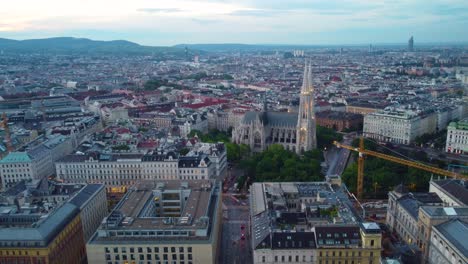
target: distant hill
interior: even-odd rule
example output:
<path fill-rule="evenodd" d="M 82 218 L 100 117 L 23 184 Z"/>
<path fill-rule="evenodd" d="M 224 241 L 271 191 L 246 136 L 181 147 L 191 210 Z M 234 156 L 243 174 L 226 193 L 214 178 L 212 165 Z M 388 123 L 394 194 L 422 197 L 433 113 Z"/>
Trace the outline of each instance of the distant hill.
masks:
<path fill-rule="evenodd" d="M 24 40 L 15 40 L 0 38 L 0 50 L 13 53 L 48 53 L 59 54 L 132 54 L 139 55 L 162 54 L 174 54 L 183 55 L 185 50 L 174 47 L 158 47 L 144 46 L 131 42 L 123 40 L 107 41 L 97 41 L 84 38 L 59 37 L 57 38 L 36 39 Z"/>

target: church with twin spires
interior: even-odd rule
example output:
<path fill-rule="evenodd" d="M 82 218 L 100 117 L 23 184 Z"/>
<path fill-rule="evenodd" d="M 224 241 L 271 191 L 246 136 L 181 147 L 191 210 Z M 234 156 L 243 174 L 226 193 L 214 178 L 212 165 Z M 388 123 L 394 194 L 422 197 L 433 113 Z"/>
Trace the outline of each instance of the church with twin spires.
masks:
<path fill-rule="evenodd" d="M 232 142 L 239 144 L 248 144 L 253 152 L 260 152 L 266 149 L 272 144 L 281 144 L 286 149 L 301 154 L 305 151 L 315 149 L 317 145 L 316 132 L 316 122 L 314 108 L 314 89 L 312 83 L 312 70 L 310 65 L 305 65 L 303 80 L 300 95 L 300 104 L 298 113 L 276 112 L 268 111 L 265 103 L 262 111 L 258 112 L 246 112 L 239 125 L 232 132 Z"/>

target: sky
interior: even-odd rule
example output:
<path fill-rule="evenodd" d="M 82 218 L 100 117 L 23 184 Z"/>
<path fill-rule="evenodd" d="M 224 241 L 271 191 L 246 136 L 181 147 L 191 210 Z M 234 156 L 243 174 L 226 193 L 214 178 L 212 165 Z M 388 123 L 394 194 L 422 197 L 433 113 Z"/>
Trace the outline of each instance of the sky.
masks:
<path fill-rule="evenodd" d="M 21 0 L 9 1 L 3 0 L 0 6 L 0 38 L 24 39 L 69 36 L 105 40 L 123 39 L 145 45 L 162 46 L 179 44 L 208 43 L 283 44 L 317 45 L 370 44 L 389 43 L 406 43 L 410 36 L 414 35 L 415 43 L 454 42 L 468 42 L 468 0 Z"/>

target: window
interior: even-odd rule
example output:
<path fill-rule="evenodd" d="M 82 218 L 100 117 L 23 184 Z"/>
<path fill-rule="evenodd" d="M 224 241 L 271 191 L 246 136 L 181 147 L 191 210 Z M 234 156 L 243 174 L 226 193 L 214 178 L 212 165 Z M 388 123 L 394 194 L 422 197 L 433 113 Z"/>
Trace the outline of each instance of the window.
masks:
<path fill-rule="evenodd" d="M 266 262 L 266 260 L 265 256 L 262 256 L 262 262 Z"/>
<path fill-rule="evenodd" d="M 275 256 L 274 259 L 275 262 L 278 262 L 278 256 Z"/>
<path fill-rule="evenodd" d="M 371 240 L 371 244 L 370 242 L 371 246 L 374 246 L 374 240 Z"/>

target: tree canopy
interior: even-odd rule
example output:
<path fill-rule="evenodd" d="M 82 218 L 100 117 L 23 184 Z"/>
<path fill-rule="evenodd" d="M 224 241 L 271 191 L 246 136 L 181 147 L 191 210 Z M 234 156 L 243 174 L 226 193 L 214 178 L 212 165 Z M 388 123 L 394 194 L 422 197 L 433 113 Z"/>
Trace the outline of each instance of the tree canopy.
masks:
<path fill-rule="evenodd" d="M 320 172 L 321 170 L 320 163 L 322 159 L 322 154 L 320 150 L 316 149 L 311 151 L 305 152 L 303 156 L 300 156 L 294 153 L 284 149 L 282 145 L 277 144 L 273 144 L 266 150 L 260 153 L 257 153 L 248 158 L 244 158 L 240 163 L 240 167 L 244 169 L 246 175 L 252 180 L 261 182 L 264 181 L 277 181 L 281 182 L 288 181 L 319 181 L 323 179 L 323 177 Z"/>
<path fill-rule="evenodd" d="M 366 156 L 364 170 L 364 197 L 385 198 L 389 192 L 397 185 L 402 184 L 406 186 L 413 191 L 427 191 L 429 181 L 431 177 L 431 173 L 404 165 L 371 156 Z M 358 164 L 354 163 L 344 170 L 341 177 L 351 192 L 356 192 Z M 445 167 L 442 161 L 434 160 L 431 161 L 425 152 L 421 151 L 406 151 L 398 149 L 405 156 L 425 163 L 438 164 L 434 166 Z M 365 141 L 365 148 L 371 150 L 395 156 L 398 156 L 387 148 L 381 146 L 374 142 L 369 141 Z M 352 145 L 357 146 L 357 139 Z"/>
<path fill-rule="evenodd" d="M 328 148 L 332 146 L 333 146 L 333 141 L 341 141 L 343 137 L 341 137 L 343 136 L 335 131 L 335 130 L 321 126 L 316 126 L 317 146 L 320 149 Z"/>

